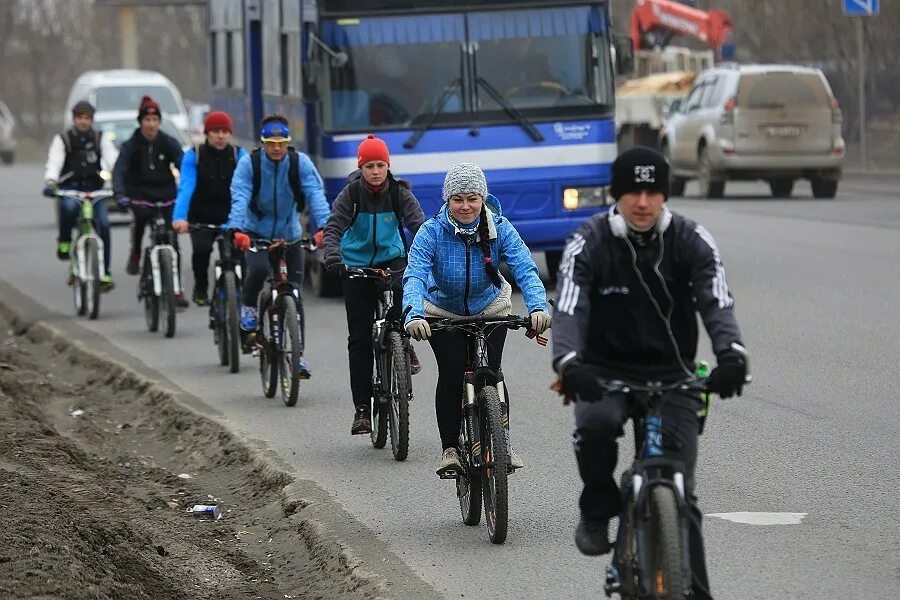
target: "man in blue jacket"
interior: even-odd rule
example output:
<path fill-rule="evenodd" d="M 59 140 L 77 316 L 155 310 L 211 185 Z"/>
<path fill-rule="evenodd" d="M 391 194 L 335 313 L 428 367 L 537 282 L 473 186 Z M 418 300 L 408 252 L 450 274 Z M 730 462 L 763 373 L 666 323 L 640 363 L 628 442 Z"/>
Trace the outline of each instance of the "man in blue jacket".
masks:
<path fill-rule="evenodd" d="M 235 231 L 234 244 L 239 250 L 246 251 L 250 248 L 251 238 L 282 239 L 288 243 L 285 256 L 289 279 L 299 290 L 303 284 L 305 260 L 303 249 L 296 244 L 301 238 L 300 212 L 308 205 L 317 243 L 321 246 L 322 230 L 330 215 L 330 209 L 325 198 L 322 179 L 308 156 L 295 151 L 287 145 L 291 140 L 289 125 L 285 116 L 271 115 L 262 120 L 260 136 L 264 152 L 257 151 L 240 159 L 231 182 L 232 207 L 225 228 Z M 247 269 L 242 296 L 241 329 L 249 333 L 257 329 L 256 301 L 269 271 L 269 252 L 260 251 L 244 254 Z M 300 364 L 301 377 L 310 378 L 309 365 L 301 357 Z"/>

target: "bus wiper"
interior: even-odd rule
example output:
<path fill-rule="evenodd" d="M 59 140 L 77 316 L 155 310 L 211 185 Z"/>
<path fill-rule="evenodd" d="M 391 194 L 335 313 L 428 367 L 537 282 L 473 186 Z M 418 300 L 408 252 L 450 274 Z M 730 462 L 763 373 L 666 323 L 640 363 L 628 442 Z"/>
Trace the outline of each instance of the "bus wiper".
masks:
<path fill-rule="evenodd" d="M 483 78 L 479 76 L 475 79 L 477 84 L 481 85 L 488 93 L 497 104 L 501 106 L 510 117 L 517 121 L 531 138 L 536 142 L 544 141 L 544 137 L 520 111 L 498 92 L 498 90 Z"/>
<path fill-rule="evenodd" d="M 436 104 L 434 109 L 428 112 L 417 115 L 416 120 L 420 117 L 424 117 L 424 122 L 419 126 L 408 140 L 402 145 L 407 149 L 412 149 L 417 145 L 424 135 L 427 130 L 431 128 L 438 115 L 443 111 L 445 105 L 452 95 L 461 89 L 462 81 L 459 77 L 451 82 L 443 91 Z"/>

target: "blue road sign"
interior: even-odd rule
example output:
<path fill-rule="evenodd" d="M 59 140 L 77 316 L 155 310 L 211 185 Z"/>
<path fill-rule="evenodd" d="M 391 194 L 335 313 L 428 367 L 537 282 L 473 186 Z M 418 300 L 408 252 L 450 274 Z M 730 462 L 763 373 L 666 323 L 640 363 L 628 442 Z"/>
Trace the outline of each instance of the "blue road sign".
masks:
<path fill-rule="evenodd" d="M 874 16 L 879 14 L 879 0 L 843 0 L 843 6 L 844 14 L 848 16 Z"/>

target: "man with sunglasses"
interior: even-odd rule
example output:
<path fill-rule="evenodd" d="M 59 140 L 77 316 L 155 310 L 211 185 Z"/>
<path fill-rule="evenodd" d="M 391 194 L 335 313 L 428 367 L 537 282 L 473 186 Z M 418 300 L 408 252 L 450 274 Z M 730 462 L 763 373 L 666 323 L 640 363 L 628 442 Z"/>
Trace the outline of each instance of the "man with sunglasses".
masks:
<path fill-rule="evenodd" d="M 322 179 L 309 157 L 296 151 L 288 145 L 291 140 L 289 125 L 285 116 L 271 115 L 262 120 L 259 137 L 264 146 L 241 158 L 234 172 L 231 184 L 231 210 L 225 228 L 234 231 L 234 245 L 241 251 L 250 250 L 251 238 L 282 239 L 289 243 L 285 254 L 289 280 L 301 290 L 303 282 L 305 261 L 304 251 L 296 244 L 302 236 L 299 214 L 308 206 L 310 214 L 310 229 L 314 231 L 317 244 L 322 245 L 322 230 L 330 215 L 330 208 L 325 198 Z M 241 329 L 247 333 L 257 330 L 256 302 L 269 270 L 269 259 L 267 251 L 245 253 L 247 271 L 242 294 Z M 305 359 L 301 358 L 300 365 L 301 376 L 308 379 L 311 374 Z"/>

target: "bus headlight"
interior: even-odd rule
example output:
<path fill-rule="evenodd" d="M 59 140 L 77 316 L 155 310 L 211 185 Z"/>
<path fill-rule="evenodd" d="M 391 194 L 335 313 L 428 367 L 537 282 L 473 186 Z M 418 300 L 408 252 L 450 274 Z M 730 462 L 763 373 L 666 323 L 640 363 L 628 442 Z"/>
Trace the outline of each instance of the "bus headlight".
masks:
<path fill-rule="evenodd" d="M 563 199 L 562 203 L 565 210 L 572 210 L 603 206 L 608 203 L 608 188 L 604 186 L 587 186 L 585 187 L 572 187 L 563 189 Z"/>

